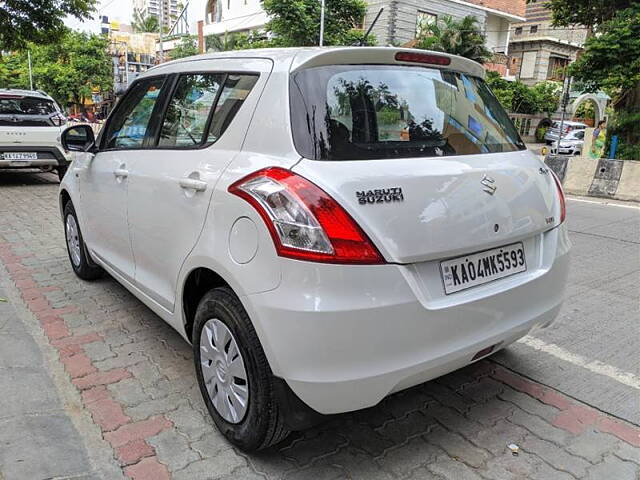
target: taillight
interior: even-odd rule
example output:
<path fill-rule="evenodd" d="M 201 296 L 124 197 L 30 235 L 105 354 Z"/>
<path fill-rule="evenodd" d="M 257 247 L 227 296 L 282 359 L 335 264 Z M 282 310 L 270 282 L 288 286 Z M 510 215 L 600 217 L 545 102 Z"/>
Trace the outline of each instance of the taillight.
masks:
<path fill-rule="evenodd" d="M 61 126 L 65 124 L 66 124 L 67 120 L 64 116 L 58 113 L 55 113 L 51 118 L 52 123 L 56 126 Z"/>
<path fill-rule="evenodd" d="M 561 182 L 553 170 L 551 170 L 552 175 L 556 185 L 558 193 L 560 205 L 560 224 L 564 222 L 566 218 L 566 201 L 564 191 Z"/>
<path fill-rule="evenodd" d="M 367 236 L 348 213 L 329 195 L 310 181 L 288 170 L 276 167 L 271 167 L 254 172 L 231 185 L 227 191 L 242 198 L 252 205 L 262 217 L 272 236 L 278 255 L 285 257 L 316 262 L 350 264 L 384 264 L 384 259 Z"/>

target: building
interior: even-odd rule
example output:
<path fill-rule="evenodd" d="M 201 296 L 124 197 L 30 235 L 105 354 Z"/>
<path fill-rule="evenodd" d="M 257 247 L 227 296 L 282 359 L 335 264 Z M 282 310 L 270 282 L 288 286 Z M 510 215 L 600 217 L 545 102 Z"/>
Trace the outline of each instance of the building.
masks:
<path fill-rule="evenodd" d="M 206 0 L 204 15 L 203 35 L 220 35 L 226 32 L 247 32 L 262 28 L 268 20 L 268 17 L 262 8 L 262 0 Z"/>
<path fill-rule="evenodd" d="M 379 45 L 401 45 L 413 40 L 426 23 L 435 21 L 446 14 L 458 19 L 470 15 L 478 18 L 481 27 L 487 35 L 487 47 L 494 52 L 506 71 L 510 26 L 516 22 L 524 22 L 525 0 L 368 0 L 368 7 L 363 27 L 368 28 L 380 9 L 385 8 L 373 30 Z M 268 17 L 262 8 L 262 0 L 205 0 L 203 35 L 243 32 L 259 29 L 268 21 Z"/>
<path fill-rule="evenodd" d="M 178 0 L 134 0 L 134 9 L 139 12 L 144 17 L 149 16 L 162 17 L 162 22 L 165 29 L 170 29 L 174 21 L 180 13 L 178 7 Z"/>
<path fill-rule="evenodd" d="M 510 72 L 524 83 L 531 85 L 547 80 L 563 80 L 567 65 L 576 60 L 589 33 L 589 29 L 578 27 L 554 28 L 551 23 L 552 19 L 551 11 L 544 4 L 544 0 L 532 0 L 526 5 L 525 22 L 517 23 L 512 26 L 509 49 L 510 53 L 509 66 Z"/>
<path fill-rule="evenodd" d="M 132 33 L 129 31 L 117 30 L 111 29 L 109 33 L 109 48 L 112 59 L 114 75 L 114 92 L 118 95 L 124 92 L 131 82 L 139 75 L 147 70 L 156 64 L 156 43 L 159 37 L 158 33 Z"/>

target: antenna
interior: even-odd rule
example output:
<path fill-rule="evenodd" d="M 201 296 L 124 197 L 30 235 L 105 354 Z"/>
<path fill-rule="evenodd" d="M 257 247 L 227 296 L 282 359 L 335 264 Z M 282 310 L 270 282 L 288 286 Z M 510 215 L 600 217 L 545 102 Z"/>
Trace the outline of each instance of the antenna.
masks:
<path fill-rule="evenodd" d="M 382 13 L 384 9 L 384 7 L 382 7 L 377 14 L 364 36 L 361 40 L 358 46 L 363 46 L 365 42 Z"/>

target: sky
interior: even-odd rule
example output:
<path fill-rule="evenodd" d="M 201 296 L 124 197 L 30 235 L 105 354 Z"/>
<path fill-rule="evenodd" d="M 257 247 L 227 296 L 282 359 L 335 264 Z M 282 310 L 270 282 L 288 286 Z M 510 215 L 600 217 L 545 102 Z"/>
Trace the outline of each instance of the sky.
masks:
<path fill-rule="evenodd" d="M 130 23 L 133 9 L 133 0 L 99 0 L 97 10 L 92 16 L 92 18 L 81 22 L 74 17 L 68 17 L 64 22 L 69 28 L 96 33 L 100 32 L 100 16 L 108 16 L 110 21 L 118 21 L 122 23 Z"/>

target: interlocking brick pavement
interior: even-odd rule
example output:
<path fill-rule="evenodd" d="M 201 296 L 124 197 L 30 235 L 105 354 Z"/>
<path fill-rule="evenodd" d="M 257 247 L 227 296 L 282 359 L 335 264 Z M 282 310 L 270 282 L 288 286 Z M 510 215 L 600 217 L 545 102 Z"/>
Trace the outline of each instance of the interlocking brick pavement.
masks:
<path fill-rule="evenodd" d="M 109 277 L 92 283 L 77 280 L 68 264 L 57 200 L 57 184 L 47 175 L 32 177 L 26 186 L 0 182 L 0 272 L 7 276 L 26 307 L 37 320 L 68 374 L 68 388 L 79 391 L 87 415 L 93 419 L 113 453 L 113 460 L 130 479 L 364 479 L 638 479 L 640 470 L 640 427 L 620 421 L 549 388 L 533 382 L 487 360 L 428 383 L 391 396 L 373 408 L 336 417 L 314 429 L 292 435 L 279 446 L 248 456 L 227 443 L 210 421 L 195 380 L 191 349 L 174 331 Z M 515 457 L 506 446 L 512 442 L 520 446 L 520 453 Z"/>

